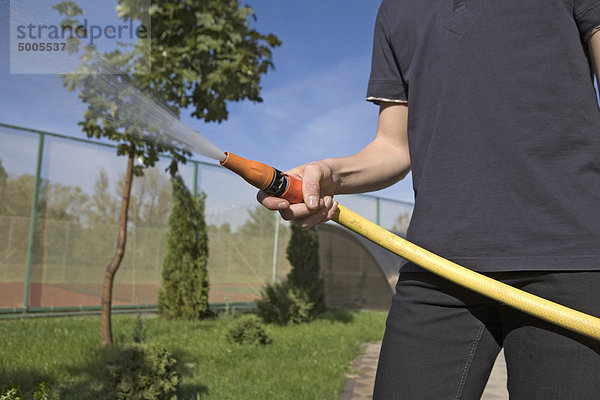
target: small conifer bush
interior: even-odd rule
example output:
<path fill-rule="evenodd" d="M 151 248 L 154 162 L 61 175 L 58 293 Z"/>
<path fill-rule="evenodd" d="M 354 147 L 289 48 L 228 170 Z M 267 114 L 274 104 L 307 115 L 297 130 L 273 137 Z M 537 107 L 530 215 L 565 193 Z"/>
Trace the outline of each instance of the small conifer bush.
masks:
<path fill-rule="evenodd" d="M 42 381 L 38 383 L 35 391 L 33 392 L 32 397 L 33 400 L 61 400 L 58 392 L 55 388 L 51 388 L 47 383 Z M 18 387 L 10 387 L 12 388 L 0 391 L 0 400 L 25 400 L 25 397 Z"/>
<path fill-rule="evenodd" d="M 236 343 L 242 345 L 265 345 L 271 343 L 272 341 L 264 330 L 258 318 L 254 315 L 250 315 L 241 318 L 234 322 L 227 332 L 227 340 L 231 343 Z"/>
<path fill-rule="evenodd" d="M 133 341 L 136 343 L 143 343 L 145 340 L 146 336 L 146 332 L 142 321 L 141 314 L 138 313 L 136 317 L 136 322 L 134 326 L 133 333 Z"/>
<path fill-rule="evenodd" d="M 160 315 L 169 319 L 185 319 L 190 320 L 204 318 L 212 315 L 209 309 L 208 299 L 209 285 L 207 265 L 208 257 L 208 239 L 204 214 L 204 195 L 195 198 L 185 185 L 181 177 L 177 175 L 172 178 L 173 190 L 173 207 L 169 220 L 169 231 L 167 235 L 167 253 L 164 260 L 162 275 L 162 287 L 159 292 L 158 305 Z"/>
<path fill-rule="evenodd" d="M 36 390 L 33 394 L 33 400 L 61 400 L 57 389 L 50 387 L 47 383 L 42 381 L 38 385 Z"/>
<path fill-rule="evenodd" d="M 176 369 L 176 361 L 168 350 L 158 344 L 131 344 L 119 349 L 107 363 L 107 380 L 109 389 L 112 393 L 112 398 L 119 400 L 176 400 L 178 386 L 180 382 L 180 377 Z"/>
<path fill-rule="evenodd" d="M 277 283 L 265 286 L 262 291 L 261 298 L 257 302 L 257 315 L 266 323 L 272 323 L 280 325 L 294 324 L 298 324 L 312 320 L 311 311 L 313 308 L 313 304 L 309 299 L 307 293 L 299 289 L 294 287 L 287 282 Z"/>
<path fill-rule="evenodd" d="M 5 390 L 0 393 L 0 400 L 23 400 L 23 396 L 19 389 L 15 387 L 11 387 L 13 388 L 7 389 Z"/>

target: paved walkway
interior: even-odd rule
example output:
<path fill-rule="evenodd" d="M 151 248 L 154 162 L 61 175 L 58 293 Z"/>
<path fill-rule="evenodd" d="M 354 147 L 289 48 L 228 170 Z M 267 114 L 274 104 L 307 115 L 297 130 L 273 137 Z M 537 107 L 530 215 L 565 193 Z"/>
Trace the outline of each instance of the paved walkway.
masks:
<path fill-rule="evenodd" d="M 356 371 L 353 375 L 349 375 L 346 384 L 345 389 L 339 400 L 371 400 L 376 369 L 381 343 L 368 343 L 361 345 L 360 355 L 354 362 L 352 371 Z M 481 399 L 484 400 L 508 400 L 508 393 L 506 389 L 506 368 L 504 360 L 503 352 L 501 352 L 494 366 L 489 380 Z"/>

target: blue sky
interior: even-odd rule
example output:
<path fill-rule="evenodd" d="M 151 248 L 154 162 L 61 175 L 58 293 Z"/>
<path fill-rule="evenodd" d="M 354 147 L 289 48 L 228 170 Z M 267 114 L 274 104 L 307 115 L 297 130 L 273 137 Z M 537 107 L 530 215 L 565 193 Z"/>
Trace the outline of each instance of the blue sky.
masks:
<path fill-rule="evenodd" d="M 275 49 L 273 57 L 275 69 L 262 78 L 262 103 L 243 102 L 229 104 L 230 118 L 221 124 L 203 122 L 190 118 L 188 112 L 182 112 L 182 120 L 224 151 L 230 151 L 245 157 L 262 161 L 284 170 L 309 161 L 327 157 L 348 155 L 358 151 L 373 138 L 377 121 L 377 107 L 364 100 L 369 71 L 373 28 L 379 0 L 347 0 L 341 1 L 307 0 L 300 2 L 280 0 L 249 0 L 248 4 L 254 8 L 257 18 L 253 25 L 261 33 L 274 33 L 283 41 L 282 46 Z M 0 122 L 56 132 L 72 136 L 84 137 L 76 125 L 84 108 L 63 88 L 59 79 L 51 75 L 17 75 L 8 73 L 9 0 L 0 0 L 0 35 L 5 38 L 0 48 Z M 408 202 L 414 200 L 409 176 L 407 180 L 376 194 Z M 106 12 L 109 3 L 114 6 L 115 0 L 102 0 L 102 10 L 86 10 L 87 14 Z"/>

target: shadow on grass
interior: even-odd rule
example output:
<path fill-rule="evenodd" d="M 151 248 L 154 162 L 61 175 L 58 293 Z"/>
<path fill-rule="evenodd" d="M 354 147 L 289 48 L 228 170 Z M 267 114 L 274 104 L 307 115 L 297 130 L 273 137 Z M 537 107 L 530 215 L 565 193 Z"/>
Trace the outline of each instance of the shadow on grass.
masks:
<path fill-rule="evenodd" d="M 66 382 L 61 382 L 60 388 L 61 400 L 78 400 L 82 399 L 91 400 L 113 400 L 113 394 L 108 382 L 107 371 L 107 363 L 115 358 L 115 354 L 122 349 L 118 345 L 107 349 L 98 349 L 95 353 L 92 362 L 82 368 L 80 365 L 73 366 L 66 368 L 67 374 L 71 380 Z M 169 349 L 172 355 L 177 360 L 176 369 L 182 381 L 187 376 L 193 375 L 196 367 L 196 361 L 184 351 L 179 349 Z M 185 400 L 196 400 L 198 395 L 203 395 L 208 393 L 208 387 L 197 383 L 185 384 L 179 384 L 178 391 L 178 398 Z"/>
<path fill-rule="evenodd" d="M 185 400 L 196 400 L 198 395 L 202 396 L 208 394 L 208 389 L 205 385 L 189 384 L 182 384 L 179 388 L 179 393 L 180 397 L 178 398 Z"/>
<path fill-rule="evenodd" d="M 37 386 L 40 382 L 44 382 L 51 386 L 54 386 L 54 378 L 36 371 L 20 369 L 9 371 L 0 371 L 0 395 L 5 391 L 14 387 L 18 388 L 26 398 L 31 398 L 31 397 Z"/>
<path fill-rule="evenodd" d="M 321 320 L 327 320 L 333 322 L 350 323 L 354 321 L 354 315 L 356 311 L 348 309 L 340 308 L 328 308 L 325 312 L 316 317 L 316 319 Z"/>
<path fill-rule="evenodd" d="M 191 356 L 185 351 L 179 348 L 171 349 L 173 357 L 177 360 L 177 364 L 176 368 L 182 380 L 187 376 L 194 375 L 196 368 L 198 368 L 198 360 Z M 179 398 L 185 400 L 196 400 L 198 395 L 204 395 L 208 393 L 208 387 L 200 384 L 193 383 L 191 384 L 180 384 L 178 391 Z"/>
<path fill-rule="evenodd" d="M 38 385 L 42 382 L 46 383 L 52 391 L 56 390 L 60 395 L 61 400 L 75 399 L 98 400 L 108 398 L 103 392 L 103 383 L 104 361 L 105 357 L 99 349 L 92 357 L 94 361 L 85 365 L 80 364 L 65 366 L 59 362 L 50 373 L 43 373 L 34 368 L 28 369 L 10 369 L 0 370 L 0 393 L 7 389 L 15 387 L 21 391 L 25 399 L 32 399 L 34 392 L 38 389 Z"/>
<path fill-rule="evenodd" d="M 61 400 L 79 399 L 102 400 L 111 398 L 107 390 L 106 379 L 106 364 L 108 360 L 117 350 L 114 348 L 103 349 L 101 348 L 94 351 L 92 359 L 93 361 L 84 366 L 78 365 L 70 366 L 66 368 L 68 380 L 61 383 Z"/>

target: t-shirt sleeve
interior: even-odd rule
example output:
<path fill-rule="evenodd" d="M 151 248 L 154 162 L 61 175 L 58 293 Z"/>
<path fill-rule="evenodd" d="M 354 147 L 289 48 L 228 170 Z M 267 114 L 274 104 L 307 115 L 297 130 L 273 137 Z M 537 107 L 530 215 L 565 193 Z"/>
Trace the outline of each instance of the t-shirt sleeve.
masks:
<path fill-rule="evenodd" d="M 403 77 L 396 58 L 391 42 L 388 37 L 385 30 L 383 5 L 379 10 L 376 22 L 374 35 L 372 59 L 371 71 L 367 91 L 366 99 L 377 104 L 382 101 L 389 102 L 408 103 L 408 87 Z"/>
<path fill-rule="evenodd" d="M 586 40 L 600 28 L 600 0 L 574 0 L 574 14 L 577 25 L 584 39 Z"/>

